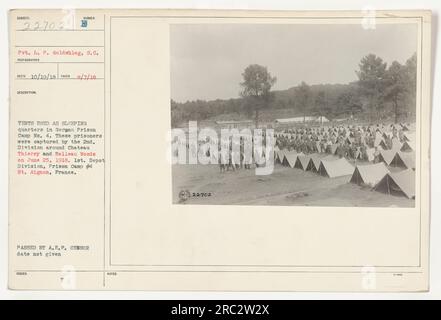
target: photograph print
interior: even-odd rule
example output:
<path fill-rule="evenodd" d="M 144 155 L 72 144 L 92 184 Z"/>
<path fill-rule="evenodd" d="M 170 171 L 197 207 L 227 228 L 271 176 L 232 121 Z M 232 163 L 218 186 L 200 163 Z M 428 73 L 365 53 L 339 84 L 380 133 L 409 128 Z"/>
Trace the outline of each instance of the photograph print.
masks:
<path fill-rule="evenodd" d="M 414 23 L 378 23 L 368 26 L 361 24 L 298 24 L 211 23 L 207 24 L 175 24 L 170 26 L 171 74 L 171 149 L 173 204 L 306 206 L 367 207 L 415 207 L 415 176 L 417 147 L 417 112 L 418 26 Z"/>

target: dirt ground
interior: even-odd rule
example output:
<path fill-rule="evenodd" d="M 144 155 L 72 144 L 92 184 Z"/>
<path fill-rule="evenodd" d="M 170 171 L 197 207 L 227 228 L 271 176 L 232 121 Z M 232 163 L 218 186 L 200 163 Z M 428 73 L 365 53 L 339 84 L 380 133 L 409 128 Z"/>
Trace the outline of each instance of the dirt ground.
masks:
<path fill-rule="evenodd" d="M 404 197 L 393 196 L 374 191 L 367 187 L 361 187 L 349 182 L 351 176 L 332 178 L 326 178 L 312 172 L 276 164 L 273 174 L 266 176 L 256 176 L 254 169 L 248 170 L 240 169 L 236 171 L 228 171 L 222 174 L 217 165 L 174 165 L 172 169 L 173 181 L 173 203 L 189 204 L 240 205 L 270 205 L 293 206 L 331 206 L 354 207 L 415 207 L 415 201 Z M 180 200 L 179 193 L 187 190 L 191 196 L 185 201 Z"/>

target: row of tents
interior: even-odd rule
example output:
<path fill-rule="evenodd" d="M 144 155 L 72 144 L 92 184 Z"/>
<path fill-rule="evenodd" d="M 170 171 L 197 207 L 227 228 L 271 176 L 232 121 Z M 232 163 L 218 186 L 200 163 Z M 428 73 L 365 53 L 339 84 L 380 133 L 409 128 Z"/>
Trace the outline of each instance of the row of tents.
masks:
<path fill-rule="evenodd" d="M 311 142 L 315 144 L 314 147 L 318 152 L 327 152 L 332 154 L 336 153 L 338 146 L 343 145 L 357 148 L 359 154 L 355 157 L 362 157 L 366 158 L 366 154 L 372 153 L 376 150 L 390 150 L 407 152 L 410 151 L 416 151 L 416 135 L 413 125 L 407 124 L 392 124 L 388 126 L 384 125 L 370 126 L 337 126 L 329 127 L 325 126 L 314 128 L 295 128 L 276 133 L 277 144 L 280 148 L 297 149 L 299 152 L 304 150 L 298 150 L 298 144 L 304 142 Z"/>
<path fill-rule="evenodd" d="M 339 159 L 339 157 L 332 154 L 317 153 L 306 155 L 302 152 L 298 153 L 295 151 L 282 150 L 275 148 L 275 161 L 288 166 L 299 168 L 306 170 L 308 170 L 315 166 L 316 170 L 321 160 L 326 161 Z M 406 152 L 390 150 L 383 150 L 379 152 L 378 160 L 388 166 L 397 167 L 415 170 L 415 152 Z"/>
<path fill-rule="evenodd" d="M 415 152 L 406 152 L 390 150 L 382 150 L 379 154 L 379 161 L 384 163 L 389 166 L 405 168 L 406 169 L 411 169 L 415 170 Z"/>
<path fill-rule="evenodd" d="M 283 150 L 277 150 L 275 153 L 275 161 L 289 167 L 314 172 L 322 176 L 332 178 L 351 175 L 350 182 L 359 185 L 369 186 L 375 190 L 392 195 L 401 195 L 411 199 L 415 197 L 415 181 L 414 160 L 412 164 L 405 153 L 398 151 L 391 161 L 387 163 L 384 161 L 378 163 L 353 166 L 347 159 L 337 157 L 333 155 L 327 155 L 318 153 L 309 155 Z M 394 160 L 396 165 L 405 169 L 398 172 L 390 172 L 386 165 L 394 165 Z"/>

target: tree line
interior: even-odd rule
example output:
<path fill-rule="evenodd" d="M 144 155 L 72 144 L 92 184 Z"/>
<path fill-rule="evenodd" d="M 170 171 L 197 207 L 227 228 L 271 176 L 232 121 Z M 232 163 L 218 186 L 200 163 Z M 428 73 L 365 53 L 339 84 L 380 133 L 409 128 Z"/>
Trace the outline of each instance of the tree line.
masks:
<path fill-rule="evenodd" d="M 272 110 L 287 110 L 298 116 L 324 116 L 329 119 L 344 118 L 353 118 L 369 121 L 384 121 L 389 119 L 395 122 L 406 120 L 415 116 L 416 108 L 416 83 L 417 57 L 414 53 L 404 64 L 394 61 L 389 66 L 379 57 L 373 54 L 368 54 L 361 59 L 356 73 L 358 80 L 347 84 L 329 84 L 309 85 L 304 82 L 295 87 L 285 90 L 274 91 L 272 88 L 277 80 L 264 66 L 253 64 L 248 66 L 242 73 L 243 80 L 238 86 L 240 90 L 240 97 L 232 99 L 202 100 L 189 101 L 182 103 L 171 101 L 171 118 L 173 127 L 179 126 L 191 120 L 198 120 L 217 119 L 223 116 L 232 119 L 254 119 L 257 126 L 262 113 L 271 114 Z"/>

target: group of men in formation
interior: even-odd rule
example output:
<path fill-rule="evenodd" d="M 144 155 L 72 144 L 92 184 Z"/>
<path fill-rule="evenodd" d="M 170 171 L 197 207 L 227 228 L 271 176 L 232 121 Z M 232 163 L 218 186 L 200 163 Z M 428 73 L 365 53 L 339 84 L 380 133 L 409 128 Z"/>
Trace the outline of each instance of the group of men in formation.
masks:
<path fill-rule="evenodd" d="M 257 136 L 258 142 L 256 144 L 256 136 L 246 139 L 242 136 L 238 139 L 229 138 L 221 141 L 217 145 L 218 150 L 215 154 L 210 147 L 209 140 L 203 142 L 199 141 L 198 150 L 192 150 L 192 146 L 187 143 L 187 150 L 196 154 L 199 152 L 218 163 L 221 172 L 242 169 L 251 169 L 251 165 L 259 166 L 265 164 L 266 158 L 274 153 L 267 152 L 267 144 L 273 144 L 273 151 L 280 150 L 293 151 L 304 154 L 327 153 L 351 160 L 360 160 L 378 162 L 381 150 L 393 150 L 402 145 L 406 138 L 406 131 L 410 130 L 410 124 L 378 124 L 374 125 L 348 125 L 289 128 L 276 132 L 273 140 L 269 141 L 264 128 L 261 136 Z"/>
<path fill-rule="evenodd" d="M 356 160 L 369 161 L 376 163 L 380 161 L 379 157 L 382 150 L 398 150 L 405 141 L 405 132 L 409 130 L 410 124 L 378 124 L 374 125 L 349 125 L 318 127 L 303 127 L 286 129 L 275 134 L 275 150 L 281 150 L 294 151 L 305 154 L 322 153 L 332 154 L 350 160 Z M 240 155 L 235 154 L 232 140 L 229 147 L 230 153 L 227 161 L 222 161 L 220 156 L 219 161 L 220 171 L 237 170 L 241 168 L 250 169 L 250 163 L 246 158 L 244 154 L 244 140 L 240 140 Z M 264 160 L 266 155 L 265 148 L 266 144 L 265 133 L 262 137 L 263 150 L 253 150 L 254 157 L 259 157 Z M 254 162 L 258 167 L 260 162 Z"/>
<path fill-rule="evenodd" d="M 301 152 L 305 154 L 318 153 L 328 153 L 349 159 L 371 161 L 370 154 L 374 156 L 373 162 L 377 162 L 381 150 L 389 150 L 394 149 L 396 145 L 401 145 L 405 139 L 405 133 L 410 125 L 400 124 L 382 125 L 381 124 L 368 126 L 348 126 L 307 128 L 289 129 L 277 135 L 277 140 L 276 144 L 280 150 L 284 150 Z"/>

